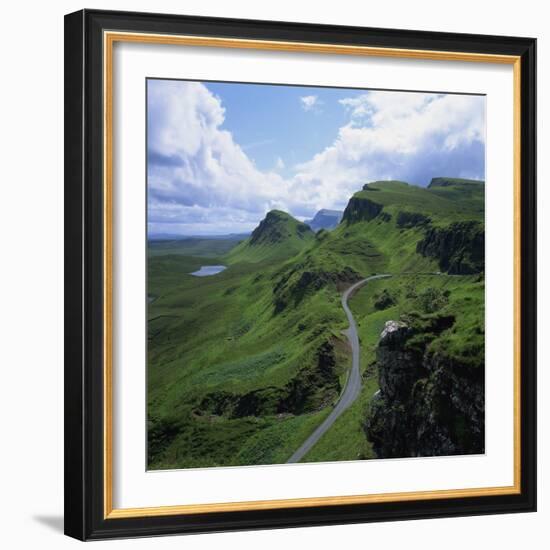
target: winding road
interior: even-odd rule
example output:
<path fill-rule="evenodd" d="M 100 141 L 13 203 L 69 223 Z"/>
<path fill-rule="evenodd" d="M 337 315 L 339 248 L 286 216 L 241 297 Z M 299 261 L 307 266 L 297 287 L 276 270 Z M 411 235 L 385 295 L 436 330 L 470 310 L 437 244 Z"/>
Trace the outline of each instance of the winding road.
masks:
<path fill-rule="evenodd" d="M 337 403 L 329 415 L 315 430 L 306 440 L 302 445 L 289 459 L 286 463 L 298 463 L 330 428 L 341 414 L 356 400 L 360 393 L 361 387 L 360 356 L 360 347 L 356 324 L 351 311 L 348 305 L 348 300 L 354 291 L 368 282 L 373 280 L 392 277 L 392 274 L 380 274 L 363 279 L 354 284 L 343 293 L 341 300 L 342 305 L 349 323 L 349 328 L 343 331 L 350 343 L 352 351 L 352 367 L 343 390 Z"/>

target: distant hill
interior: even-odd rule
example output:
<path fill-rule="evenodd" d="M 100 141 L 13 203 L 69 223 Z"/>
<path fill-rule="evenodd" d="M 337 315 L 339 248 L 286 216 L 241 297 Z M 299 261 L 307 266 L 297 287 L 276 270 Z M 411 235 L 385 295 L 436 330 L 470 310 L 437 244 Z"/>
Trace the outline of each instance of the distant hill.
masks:
<path fill-rule="evenodd" d="M 238 235 L 234 235 L 199 237 L 178 237 L 170 239 L 150 238 L 148 240 L 147 251 L 149 256 L 180 255 L 198 257 L 216 257 L 227 253 L 239 243 L 245 239 L 248 235 Z"/>
<path fill-rule="evenodd" d="M 335 228 L 339 224 L 341 220 L 343 215 L 343 211 L 324 209 L 319 210 L 312 219 L 306 220 L 304 221 L 313 231 L 317 232 L 322 229 L 330 230 Z"/>
<path fill-rule="evenodd" d="M 148 235 L 148 242 L 171 241 L 179 241 L 202 240 L 228 240 L 243 239 L 249 236 L 251 234 L 249 233 L 233 233 L 217 235 L 184 235 L 172 233 L 157 233 Z"/>
<path fill-rule="evenodd" d="M 272 209 L 254 230 L 251 235 L 232 250 L 227 257 L 228 263 L 234 263 L 238 261 L 255 262 L 271 259 L 285 259 L 298 253 L 314 241 L 315 235 L 308 225 L 297 220 L 285 212 Z"/>

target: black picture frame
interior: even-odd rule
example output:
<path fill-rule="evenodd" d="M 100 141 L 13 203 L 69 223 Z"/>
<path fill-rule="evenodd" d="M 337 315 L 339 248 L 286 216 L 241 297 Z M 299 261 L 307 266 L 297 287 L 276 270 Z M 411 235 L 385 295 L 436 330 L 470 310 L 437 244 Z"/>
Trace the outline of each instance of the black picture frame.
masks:
<path fill-rule="evenodd" d="M 65 417 L 65 534 L 81 540 L 273 528 L 536 511 L 536 92 L 536 39 L 372 28 L 349 27 L 158 14 L 84 10 L 65 16 Z M 103 364 L 104 298 L 103 125 L 103 34 L 104 30 L 133 32 L 378 47 L 447 52 L 462 52 L 519 56 L 521 69 L 520 246 L 520 356 L 521 490 L 518 494 L 304 507 L 141 517 L 104 518 L 104 379 Z"/>

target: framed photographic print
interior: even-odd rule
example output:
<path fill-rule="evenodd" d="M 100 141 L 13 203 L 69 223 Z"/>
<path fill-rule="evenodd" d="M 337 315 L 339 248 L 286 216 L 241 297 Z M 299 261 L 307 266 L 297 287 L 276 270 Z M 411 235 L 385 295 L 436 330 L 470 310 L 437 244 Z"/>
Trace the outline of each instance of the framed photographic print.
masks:
<path fill-rule="evenodd" d="M 529 511 L 536 508 L 535 39 L 84 10 L 65 17 L 65 208 L 66 246 L 65 449 L 65 533 L 81 540 Z"/>

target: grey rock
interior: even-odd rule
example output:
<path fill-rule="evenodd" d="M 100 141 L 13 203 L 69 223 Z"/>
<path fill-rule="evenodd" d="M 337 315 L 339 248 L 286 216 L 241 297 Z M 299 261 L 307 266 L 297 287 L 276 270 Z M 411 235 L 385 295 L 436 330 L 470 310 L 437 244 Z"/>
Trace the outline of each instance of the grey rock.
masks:
<path fill-rule="evenodd" d="M 365 432 L 379 458 L 478 454 L 484 452 L 484 380 L 483 355 L 479 357 L 478 364 L 462 364 L 459 359 L 430 351 L 429 343 L 440 333 L 450 328 L 450 318 L 444 317 L 436 318 L 432 316 L 417 322 L 387 321 L 381 335 L 377 350 L 377 366 L 380 391 L 373 398 L 364 426 Z"/>

